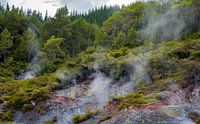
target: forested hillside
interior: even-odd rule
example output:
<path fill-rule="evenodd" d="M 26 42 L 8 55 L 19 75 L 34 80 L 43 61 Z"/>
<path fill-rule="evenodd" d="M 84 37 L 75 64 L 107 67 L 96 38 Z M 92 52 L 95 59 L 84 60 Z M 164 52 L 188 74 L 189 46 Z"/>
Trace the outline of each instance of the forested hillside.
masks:
<path fill-rule="evenodd" d="M 26 10 L 9 5 L 5 6 L 0 4 L 0 115 L 0 122 L 32 123 L 34 124 L 43 123 L 47 124 L 56 123 L 62 124 L 81 123 L 105 123 L 109 124 L 136 123 L 169 123 L 176 124 L 184 122 L 200 124 L 200 29 L 200 0 L 180 0 L 172 1 L 168 1 L 158 1 L 136 2 L 124 7 L 114 6 L 104 6 L 90 10 L 85 13 L 79 13 L 74 10 L 70 14 L 67 5 L 58 9 L 55 16 L 51 17 L 46 13 L 45 17 L 42 17 L 42 13 L 32 10 Z"/>
<path fill-rule="evenodd" d="M 109 7 L 105 5 L 98 8 L 96 6 L 94 9 L 87 11 L 89 12 L 83 13 L 78 13 L 77 11 L 73 10 L 70 14 L 70 16 L 71 20 L 75 20 L 81 18 L 85 19 L 88 22 L 94 24 L 98 24 L 96 25 L 102 26 L 104 22 L 105 21 L 115 12 L 121 9 L 120 8 L 118 5 L 113 6 L 109 6 Z"/>

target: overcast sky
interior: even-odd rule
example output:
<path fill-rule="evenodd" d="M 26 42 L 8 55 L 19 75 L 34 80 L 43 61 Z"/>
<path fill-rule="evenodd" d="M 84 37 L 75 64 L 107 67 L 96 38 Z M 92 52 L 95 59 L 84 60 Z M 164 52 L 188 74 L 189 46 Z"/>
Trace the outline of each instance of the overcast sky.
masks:
<path fill-rule="evenodd" d="M 120 5 L 125 4 L 125 5 L 130 4 L 130 3 L 136 1 L 134 0 L 0 0 L 1 3 L 6 3 L 7 1 L 10 5 L 14 5 L 13 4 L 18 7 L 23 6 L 24 9 L 30 8 L 32 9 L 41 11 L 44 14 L 47 9 L 49 14 L 49 15 L 53 16 L 55 13 L 57 8 L 58 8 L 66 4 L 70 11 L 74 9 L 79 11 L 87 11 L 87 10 L 96 6 L 107 5 L 111 5 L 116 4 Z"/>

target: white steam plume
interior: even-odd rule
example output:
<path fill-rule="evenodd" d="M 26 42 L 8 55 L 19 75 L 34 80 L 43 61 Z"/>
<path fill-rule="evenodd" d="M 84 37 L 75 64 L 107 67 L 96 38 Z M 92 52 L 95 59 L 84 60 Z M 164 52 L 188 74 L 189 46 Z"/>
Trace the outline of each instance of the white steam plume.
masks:
<path fill-rule="evenodd" d="M 132 80 L 133 82 L 142 81 L 143 83 L 150 84 L 152 83 L 151 79 L 148 73 L 149 66 L 148 57 L 151 54 L 148 52 L 144 52 L 146 53 L 140 53 L 137 55 L 127 60 L 133 70 Z"/>
<path fill-rule="evenodd" d="M 181 32 L 184 28 L 185 26 L 185 22 L 180 18 L 178 18 L 179 10 L 175 9 L 177 10 L 168 10 L 166 13 L 162 14 L 163 13 L 153 16 L 152 15 L 148 21 L 148 25 L 145 31 L 147 37 L 151 39 L 155 37 L 159 39 L 161 41 L 166 40 L 177 39 L 181 37 Z"/>
<path fill-rule="evenodd" d="M 35 32 L 30 28 L 29 28 L 27 32 L 28 32 L 28 41 L 25 42 L 27 42 L 26 51 L 28 51 L 28 54 L 30 58 L 32 54 L 33 56 L 32 60 L 31 62 L 27 68 L 27 72 L 26 72 L 18 77 L 21 79 L 29 79 L 35 77 L 37 73 L 38 73 L 42 70 L 41 69 L 39 62 L 40 62 L 39 55 L 40 48 L 39 39 L 38 41 L 37 36 Z"/>

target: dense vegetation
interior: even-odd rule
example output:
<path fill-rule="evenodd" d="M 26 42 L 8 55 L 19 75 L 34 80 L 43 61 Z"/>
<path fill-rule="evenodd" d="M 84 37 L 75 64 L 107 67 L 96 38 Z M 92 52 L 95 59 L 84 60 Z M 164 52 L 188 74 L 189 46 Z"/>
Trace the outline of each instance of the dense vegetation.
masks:
<path fill-rule="evenodd" d="M 118 5 L 113 6 L 109 6 L 109 7 L 105 5 L 98 8 L 99 7 L 97 7 L 93 9 L 88 11 L 88 13 L 78 13 L 77 11 L 73 10 L 70 14 L 70 16 L 71 20 L 75 20 L 81 18 L 85 19 L 88 22 L 92 24 L 98 24 L 96 25 L 102 26 L 104 22 L 105 21 L 115 12 L 121 9 L 120 8 Z"/>
<path fill-rule="evenodd" d="M 73 79 L 80 80 L 92 73 L 94 65 L 98 62 L 98 69 L 114 79 L 116 82 L 123 78 L 129 78 L 136 73 L 135 68 L 131 63 L 134 58 L 143 59 L 147 60 L 149 66 L 145 65 L 145 69 L 150 75 L 151 82 L 140 77 L 136 80 L 137 85 L 136 89 L 138 92 L 130 94 L 126 97 L 120 98 L 119 110 L 134 104 L 142 104 L 150 102 L 158 98 L 154 93 L 170 89 L 169 85 L 173 83 L 178 84 L 180 88 L 185 88 L 190 85 L 199 83 L 200 75 L 200 2 L 197 0 L 180 0 L 174 3 L 168 2 L 157 2 L 153 1 L 147 2 L 137 2 L 121 9 L 117 6 L 111 7 L 103 7 L 89 11 L 87 14 L 79 14 L 74 11 L 70 16 L 66 6 L 58 9 L 54 17 L 48 17 L 48 15 L 43 18 L 40 12 L 29 10 L 25 12 L 22 8 L 10 7 L 8 4 L 5 8 L 0 4 L 0 97 L 0 101 L 4 106 L 4 111 L 0 115 L 1 121 L 12 121 L 13 113 L 17 110 L 27 111 L 33 109 L 32 101 L 38 103 L 51 95 L 53 90 L 59 89 L 67 87 L 71 84 Z M 28 71 L 34 71 L 34 78 L 20 81 L 19 76 Z M 83 117 L 78 115 L 74 118 L 74 122 L 81 121 L 91 117 L 95 113 L 91 113 Z M 63 76 L 57 75 L 62 73 Z M 159 21 L 154 19 L 162 19 Z"/>

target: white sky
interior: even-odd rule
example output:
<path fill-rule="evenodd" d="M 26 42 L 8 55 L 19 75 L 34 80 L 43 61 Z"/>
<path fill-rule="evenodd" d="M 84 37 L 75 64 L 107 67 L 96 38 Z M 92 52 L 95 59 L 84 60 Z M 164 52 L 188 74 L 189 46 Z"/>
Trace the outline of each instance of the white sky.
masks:
<path fill-rule="evenodd" d="M 96 6 L 107 5 L 111 5 L 116 4 L 121 5 L 126 4 L 124 5 L 131 4 L 129 3 L 136 1 L 134 0 L 0 0 L 0 2 L 7 2 L 11 5 L 15 4 L 14 5 L 19 7 L 23 6 L 24 10 L 25 9 L 29 8 L 34 10 L 38 10 L 44 14 L 45 14 L 46 10 L 47 10 L 49 15 L 53 16 L 58 8 L 65 5 L 66 4 L 70 11 L 74 9 L 80 11 L 87 11 L 87 10 L 95 7 Z"/>

